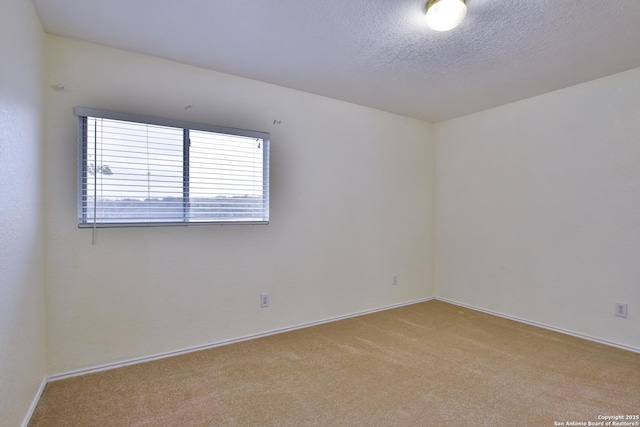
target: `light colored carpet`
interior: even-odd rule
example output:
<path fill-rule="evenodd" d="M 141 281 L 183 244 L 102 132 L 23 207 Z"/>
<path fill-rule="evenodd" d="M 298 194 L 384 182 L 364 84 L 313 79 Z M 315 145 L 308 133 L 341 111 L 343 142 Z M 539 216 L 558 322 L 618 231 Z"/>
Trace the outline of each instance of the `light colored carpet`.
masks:
<path fill-rule="evenodd" d="M 640 355 L 519 323 L 437 301 L 418 304 L 180 356 L 54 382 L 47 385 L 29 426 L 361 426 L 554 426 L 554 422 L 598 421 L 598 415 L 635 414 L 640 413 Z"/>

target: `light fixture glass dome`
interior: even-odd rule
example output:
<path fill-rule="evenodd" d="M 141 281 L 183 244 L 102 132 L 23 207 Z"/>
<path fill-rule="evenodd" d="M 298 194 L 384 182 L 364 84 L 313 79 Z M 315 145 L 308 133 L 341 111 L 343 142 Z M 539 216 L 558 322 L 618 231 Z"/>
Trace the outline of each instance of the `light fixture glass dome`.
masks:
<path fill-rule="evenodd" d="M 460 24 L 466 15 L 467 9 L 465 4 L 465 0 L 429 0 L 427 4 L 427 12 L 426 17 L 428 26 L 436 31 L 448 31 L 454 28 Z"/>

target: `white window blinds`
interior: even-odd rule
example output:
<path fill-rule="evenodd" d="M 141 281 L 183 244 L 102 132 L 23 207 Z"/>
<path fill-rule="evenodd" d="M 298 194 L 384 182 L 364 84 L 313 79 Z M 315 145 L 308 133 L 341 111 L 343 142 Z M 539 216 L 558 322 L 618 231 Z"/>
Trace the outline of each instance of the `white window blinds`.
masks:
<path fill-rule="evenodd" d="M 76 107 L 76 114 L 79 118 L 78 201 L 79 227 L 91 227 L 225 223 L 266 224 L 269 220 L 269 133 L 247 131 L 108 112 Z"/>

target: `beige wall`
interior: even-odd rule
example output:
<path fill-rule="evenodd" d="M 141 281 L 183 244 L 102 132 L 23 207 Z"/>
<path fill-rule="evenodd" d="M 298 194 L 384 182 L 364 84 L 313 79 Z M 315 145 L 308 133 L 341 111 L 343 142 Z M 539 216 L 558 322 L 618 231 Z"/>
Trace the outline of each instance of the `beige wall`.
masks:
<path fill-rule="evenodd" d="M 49 349 L 50 374 L 191 347 L 432 296 L 435 290 L 433 278 L 434 147 L 431 124 L 289 89 L 59 37 L 46 36 L 47 85 L 65 84 L 65 92 L 47 91 L 46 154 L 47 257 Z M 76 120 L 71 109 L 76 105 L 271 132 L 271 224 L 267 226 L 226 226 L 112 229 L 98 230 L 98 244 L 92 247 L 90 231 L 76 228 Z M 260 292 L 271 294 L 271 308 L 259 309 Z M 391 286 L 393 273 L 398 275 L 399 286 Z"/>
<path fill-rule="evenodd" d="M 437 294 L 442 297 L 640 349 L 640 89 L 640 68 L 436 125 L 437 153 L 437 240 Z M 629 318 L 614 317 L 615 301 L 629 303 Z"/>
<path fill-rule="evenodd" d="M 42 170 L 43 64 L 43 31 L 30 2 L 22 0 L 4 0 L 0 17 L 0 132 L 0 424 L 4 426 L 17 426 L 22 422 L 46 374 L 45 357 L 45 332 L 43 236 Z"/>

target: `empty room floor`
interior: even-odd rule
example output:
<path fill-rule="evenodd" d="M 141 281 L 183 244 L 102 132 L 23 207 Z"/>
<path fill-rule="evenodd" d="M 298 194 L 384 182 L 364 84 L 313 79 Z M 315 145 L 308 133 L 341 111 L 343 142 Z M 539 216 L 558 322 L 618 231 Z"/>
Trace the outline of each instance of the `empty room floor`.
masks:
<path fill-rule="evenodd" d="M 362 426 L 501 425 L 552 426 L 570 422 L 603 422 L 605 416 L 622 415 L 633 417 L 640 413 L 640 354 L 600 344 L 435 300 L 178 356 L 48 383 L 28 426 Z"/>

